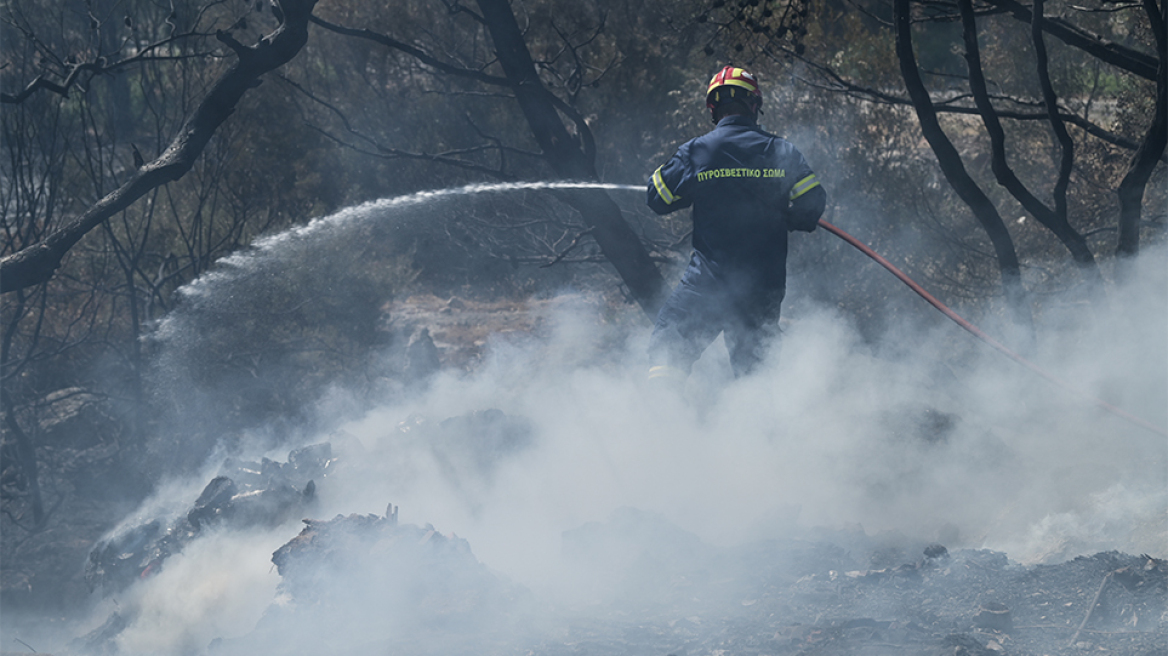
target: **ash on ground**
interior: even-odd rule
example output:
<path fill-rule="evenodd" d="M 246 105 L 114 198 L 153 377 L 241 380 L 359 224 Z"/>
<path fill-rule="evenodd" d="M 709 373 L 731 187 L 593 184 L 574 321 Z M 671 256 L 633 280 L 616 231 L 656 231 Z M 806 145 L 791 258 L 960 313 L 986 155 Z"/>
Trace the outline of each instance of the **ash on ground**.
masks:
<path fill-rule="evenodd" d="M 400 524 L 392 504 L 384 515 L 341 514 L 329 519 L 304 519 L 304 527 L 271 556 L 282 582 L 259 622 L 246 634 L 217 637 L 191 654 L 215 656 L 340 653 L 608 655 L 852 655 L 856 654 L 1066 656 L 1090 653 L 1138 656 L 1168 655 L 1168 562 L 1154 556 L 1106 552 L 1049 565 L 1020 565 L 998 551 L 954 548 L 897 535 L 870 536 L 861 529 L 808 529 L 791 522 L 785 538 L 756 541 L 735 547 L 713 546 L 656 513 L 627 507 L 562 534 L 563 584 L 574 592 L 551 599 L 533 593 L 477 560 L 468 541 L 438 527 Z M 288 463 L 229 461 L 182 517 L 142 522 L 112 536 L 92 550 L 89 577 L 106 592 L 125 589 L 166 566 L 166 558 L 205 535 L 209 526 L 281 525 L 291 517 L 310 515 L 317 485 L 328 485 L 340 474 L 328 443 L 289 453 Z M 532 437 L 525 421 L 492 409 L 435 422 L 415 415 L 395 429 L 429 447 L 447 475 L 469 491 L 492 480 L 494 462 L 525 450 Z M 66 654 L 119 654 L 119 637 L 136 619 L 116 611 L 99 627 L 73 642 Z"/>
<path fill-rule="evenodd" d="M 640 654 L 848 655 L 861 654 L 1044 656 L 1095 654 L 1159 656 L 1168 652 L 1168 562 L 1157 557 L 1106 552 L 1051 565 L 1021 566 L 999 552 L 915 542 L 901 536 L 867 536 L 862 530 L 809 532 L 801 539 L 772 539 L 732 548 L 711 546 L 656 514 L 627 508 L 563 534 L 564 560 L 593 586 L 574 602 L 548 603 L 477 561 L 467 541 L 432 526 L 399 525 L 395 506 L 384 515 L 339 515 L 330 520 L 304 520 L 304 529 L 272 555 L 282 580 L 279 593 L 254 630 L 245 636 L 216 639 L 204 651 L 207 655 L 352 653 L 609 655 Z M 126 622 L 113 616 L 104 630 L 116 633 Z M 79 649 L 74 653 L 117 653 Z"/>
<path fill-rule="evenodd" d="M 308 509 L 315 498 L 316 480 L 326 476 L 334 462 L 329 442 L 290 451 L 286 464 L 264 458 L 259 461 L 241 461 L 234 458 L 226 459 L 218 475 L 209 482 L 187 512 L 175 519 L 160 517 L 127 527 L 100 541 L 91 551 L 86 566 L 86 579 L 92 590 L 101 589 L 106 595 L 119 591 L 135 581 L 158 571 L 168 557 L 179 552 L 208 527 L 221 525 L 244 527 L 259 525 L 276 526 Z"/>
<path fill-rule="evenodd" d="M 398 525 L 393 505 L 385 516 L 351 515 L 324 521 L 307 520 L 302 532 L 272 555 L 283 579 L 281 596 L 249 637 L 215 642 L 209 654 L 345 653 L 614 655 L 637 654 L 851 655 L 860 654 L 1050 656 L 1088 653 L 1149 656 L 1168 654 L 1168 562 L 1150 556 L 1105 552 L 1055 565 L 1024 566 L 1011 562 L 1004 553 L 972 549 L 950 550 L 939 544 L 913 544 L 913 554 L 857 531 L 821 532 L 820 539 L 767 540 L 736 548 L 713 547 L 656 514 L 628 508 L 564 534 L 564 559 L 594 586 L 580 601 L 552 606 L 478 563 L 466 541 L 428 526 Z M 872 563 L 893 562 L 899 556 L 908 562 L 872 569 Z"/>
<path fill-rule="evenodd" d="M 209 650 L 211 654 L 316 653 L 344 650 L 354 653 L 482 653 L 488 642 L 503 644 L 520 629 L 521 620 L 532 615 L 532 597 L 523 589 L 496 575 L 475 558 L 467 541 L 453 534 L 443 534 L 434 527 L 398 524 L 396 508 L 391 505 L 386 515 L 339 515 L 330 520 L 306 520 L 302 532 L 274 553 L 272 559 L 282 578 L 279 595 L 251 634 L 237 639 L 215 641 Z"/>
<path fill-rule="evenodd" d="M 214 478 L 208 483 L 186 512 L 175 517 L 159 516 L 126 525 L 101 540 L 93 547 L 85 564 L 85 579 L 91 591 L 109 597 L 161 572 L 169 559 L 212 530 L 249 529 L 256 526 L 275 527 L 310 510 L 316 499 L 316 483 L 330 474 L 335 464 L 330 443 L 320 443 L 291 451 L 283 463 L 264 458 L 256 462 L 227 458 Z M 79 654 L 119 654 L 117 639 L 132 622 L 139 609 L 120 609 L 111 613 L 102 625 L 71 642 L 70 649 Z"/>
<path fill-rule="evenodd" d="M 616 570 L 598 575 L 613 594 L 585 621 L 565 622 L 554 639 L 545 639 L 531 649 L 540 654 L 748 654 L 849 655 L 864 654 L 1048 656 L 1091 653 L 1148 656 L 1168 654 L 1168 561 L 1150 556 L 1106 552 L 1054 565 L 1023 566 L 1010 561 L 1004 553 L 972 549 L 950 550 L 939 544 L 922 544 L 900 536 L 867 537 L 862 531 L 818 531 L 818 539 L 764 541 L 737 548 L 715 549 L 651 513 L 624 508 L 604 523 L 592 524 L 565 535 L 566 548 L 581 554 L 580 565 L 586 571 L 597 553 L 621 554 L 602 561 Z"/>

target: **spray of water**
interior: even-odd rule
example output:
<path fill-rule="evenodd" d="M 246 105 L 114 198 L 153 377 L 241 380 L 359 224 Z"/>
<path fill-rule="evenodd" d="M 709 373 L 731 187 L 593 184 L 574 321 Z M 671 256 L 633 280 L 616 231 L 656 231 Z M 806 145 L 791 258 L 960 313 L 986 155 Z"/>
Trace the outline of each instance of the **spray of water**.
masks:
<path fill-rule="evenodd" d="M 253 246 L 257 252 L 273 252 L 292 241 L 311 239 L 328 231 L 342 229 L 347 224 L 373 217 L 381 217 L 403 209 L 468 196 L 521 191 L 584 189 L 618 191 L 643 190 L 643 186 L 602 183 L 558 181 L 536 182 L 480 183 L 451 188 L 418 192 L 407 195 L 382 199 L 350 207 L 328 216 L 315 219 L 304 225 L 256 241 Z M 213 285 L 219 276 L 213 272 L 187 285 L 184 291 L 189 294 L 199 294 L 207 285 Z M 223 259 L 221 263 L 229 266 L 241 263 L 244 258 L 254 258 L 254 252 L 249 251 L 244 255 L 234 255 Z"/>
<path fill-rule="evenodd" d="M 687 571 L 725 572 L 714 565 L 728 547 L 765 539 L 897 535 L 907 549 L 918 541 L 943 540 L 950 547 L 1002 548 L 1019 560 L 1038 563 L 1106 549 L 1158 553 L 1168 541 L 1164 443 L 1097 410 L 1073 403 L 991 353 L 952 360 L 952 332 L 901 326 L 897 336 L 916 345 L 911 355 L 894 360 L 875 358 L 838 307 L 813 307 L 792 320 L 780 352 L 749 378 L 733 381 L 719 344 L 707 351 L 680 397 L 646 388 L 641 375 L 647 328 L 594 339 L 614 325 L 586 298 L 546 317 L 553 329 L 544 339 L 492 339 L 487 360 L 473 375 L 444 371 L 410 394 L 355 401 L 338 387 L 314 410 L 335 420 L 324 429 L 301 434 L 301 442 L 333 439 L 342 468 L 319 486 L 317 516 L 384 513 L 387 501 L 400 505 L 402 524 L 428 524 L 466 539 L 478 560 L 502 579 L 521 584 L 543 610 L 593 608 L 678 590 L 666 575 L 654 580 L 644 563 L 683 563 Z M 240 639 L 239 654 L 251 649 L 238 618 L 265 617 L 268 635 L 285 635 L 302 647 L 374 646 L 434 638 L 434 619 L 410 595 L 450 580 L 420 566 L 393 589 L 368 590 L 361 585 L 363 573 L 335 566 L 316 580 L 349 605 L 326 616 L 360 618 L 343 637 L 312 613 L 282 620 L 268 556 L 282 529 L 290 539 L 300 527 L 218 534 L 202 548 L 190 550 L 138 593 L 152 611 L 137 616 L 118 641 L 127 653 L 184 650 L 213 635 Z M 1037 356 L 1044 365 L 1096 395 L 1165 424 L 1168 301 L 1164 251 L 1143 254 L 1133 284 L 1112 295 L 1113 314 L 1095 317 L 1065 314 Z M 442 199 L 516 190 L 581 188 L 640 190 L 639 186 L 580 183 L 515 183 L 440 190 L 361 205 L 261 241 L 184 290 L 190 303 L 159 328 L 163 367 L 175 368 L 200 352 L 199 316 L 224 304 L 241 305 L 308 252 L 325 253 L 339 240 L 359 238 L 359 225 L 433 207 Z M 488 409 L 527 421 L 529 439 L 520 447 L 469 459 L 464 442 L 434 442 L 402 429 L 415 416 L 438 421 Z M 244 439 L 236 450 L 280 458 L 291 445 Z M 440 625 L 438 633 L 451 634 L 476 623 Z M 377 622 L 378 609 L 390 609 L 399 622 Z M 169 603 L 159 590 L 184 590 Z M 244 591 L 228 582 L 251 581 Z"/>

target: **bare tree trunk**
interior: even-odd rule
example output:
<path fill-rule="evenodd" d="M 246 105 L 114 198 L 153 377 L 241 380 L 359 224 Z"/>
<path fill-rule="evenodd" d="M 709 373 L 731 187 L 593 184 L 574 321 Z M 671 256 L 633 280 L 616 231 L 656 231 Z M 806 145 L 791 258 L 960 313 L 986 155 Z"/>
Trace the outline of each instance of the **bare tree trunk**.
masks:
<path fill-rule="evenodd" d="M 20 426 L 13 408 L 9 407 L 5 413 L 4 420 L 10 435 L 14 437 L 17 446 L 18 464 L 27 482 L 29 502 L 33 515 L 33 526 L 34 530 L 41 527 L 46 518 L 44 508 L 43 497 L 40 487 L 39 471 L 35 448 L 32 441 Z"/>
<path fill-rule="evenodd" d="M 1033 332 L 1033 319 L 1026 292 L 1022 283 L 1019 262 L 1012 239 L 995 206 L 964 168 L 960 155 L 939 124 L 935 108 L 919 72 L 912 44 L 909 0 L 894 0 L 894 15 L 896 30 L 896 51 L 902 75 L 925 137 L 936 156 L 943 172 L 951 186 L 971 209 L 985 231 L 994 247 L 1005 295 L 1017 324 Z"/>
<path fill-rule="evenodd" d="M 0 259 L 0 293 L 24 288 L 44 282 L 51 278 L 70 249 L 90 231 L 130 205 L 151 190 L 180 178 L 188 172 L 216 130 L 232 113 L 246 91 L 259 85 L 262 75 L 284 64 L 297 54 L 307 41 L 309 17 L 317 0 L 280 0 L 283 19 L 277 30 L 252 47 L 245 47 L 224 31 L 217 38 L 234 50 L 238 58 L 216 82 L 161 156 L 141 167 L 126 184 L 104 197 L 78 218 L 47 236 L 43 241 Z"/>
<path fill-rule="evenodd" d="M 990 139 L 992 148 L 992 169 L 999 184 L 1006 188 L 1034 218 L 1056 235 L 1089 278 L 1097 282 L 1102 281 L 1093 255 L 1084 237 L 1071 226 L 1067 217 L 1066 190 L 1073 162 L 1073 143 L 1058 115 L 1057 107 L 1047 72 L 1045 50 L 1042 46 L 1041 31 L 1038 27 L 1042 17 L 1040 0 L 1034 15 L 1034 38 L 1038 55 L 1039 75 L 1051 115 L 1051 122 L 1062 148 L 1061 168 L 1054 192 L 1056 207 L 1053 211 L 1036 197 L 1015 174 L 1007 162 L 1004 130 L 991 102 L 981 62 L 975 16 L 972 0 L 959 0 L 965 46 L 965 58 L 968 66 L 970 87 Z"/>
<path fill-rule="evenodd" d="M 1159 9 L 1153 0 L 1144 0 L 1143 5 L 1149 17 L 1156 40 L 1159 60 L 1156 76 L 1156 99 L 1153 119 L 1139 148 L 1131 160 L 1128 170 L 1117 190 L 1120 205 L 1119 228 L 1117 255 L 1131 257 L 1138 254 L 1140 238 L 1139 230 L 1142 214 L 1143 197 L 1147 183 L 1168 142 L 1168 53 L 1168 38 L 1165 22 L 1164 0 Z"/>
<path fill-rule="evenodd" d="M 508 0 L 477 0 L 486 25 L 491 34 L 500 63 L 511 84 L 522 111 L 538 143 L 555 173 L 566 180 L 597 181 L 593 157 L 568 131 L 560 117 L 555 97 L 542 84 Z M 647 314 L 654 317 L 661 302 L 665 282 L 639 238 L 624 219 L 618 207 L 604 191 L 580 190 L 564 194 L 566 201 L 580 213 L 587 224 L 593 229 L 592 233 L 605 257 L 612 263 L 636 300 Z M 575 123 L 586 144 L 592 136 L 581 119 Z"/>

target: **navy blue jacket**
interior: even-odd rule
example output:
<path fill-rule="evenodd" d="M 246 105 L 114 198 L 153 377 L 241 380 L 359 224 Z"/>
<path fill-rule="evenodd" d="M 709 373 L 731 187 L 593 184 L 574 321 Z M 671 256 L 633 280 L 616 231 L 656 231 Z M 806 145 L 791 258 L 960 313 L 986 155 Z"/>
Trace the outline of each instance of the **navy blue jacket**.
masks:
<path fill-rule="evenodd" d="M 716 268 L 749 276 L 764 287 L 784 288 L 787 251 L 787 233 L 792 230 L 813 231 L 826 203 L 826 194 L 801 153 L 783 138 L 765 132 L 745 116 L 731 115 L 722 119 L 713 130 L 682 145 L 671 159 L 653 174 L 648 185 L 648 205 L 660 215 L 693 206 L 693 248 Z"/>

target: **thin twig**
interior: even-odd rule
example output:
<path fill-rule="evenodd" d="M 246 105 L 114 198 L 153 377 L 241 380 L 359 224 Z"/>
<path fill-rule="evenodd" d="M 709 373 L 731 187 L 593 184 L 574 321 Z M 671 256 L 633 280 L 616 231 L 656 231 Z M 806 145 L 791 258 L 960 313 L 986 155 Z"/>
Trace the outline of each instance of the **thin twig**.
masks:
<path fill-rule="evenodd" d="M 539 268 L 548 268 L 562 261 L 579 243 L 583 237 L 592 233 L 594 229 L 590 228 L 577 234 L 570 244 L 552 260 L 541 265 Z"/>
<path fill-rule="evenodd" d="M 1076 643 L 1078 638 L 1090 619 L 1104 589 L 1114 573 L 1110 571 L 1104 578 L 1088 609 L 1087 613 L 1082 622 L 1069 641 L 1068 646 L 1072 646 Z"/>

